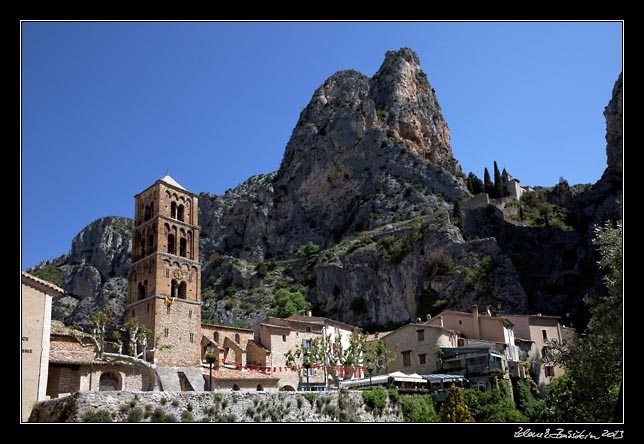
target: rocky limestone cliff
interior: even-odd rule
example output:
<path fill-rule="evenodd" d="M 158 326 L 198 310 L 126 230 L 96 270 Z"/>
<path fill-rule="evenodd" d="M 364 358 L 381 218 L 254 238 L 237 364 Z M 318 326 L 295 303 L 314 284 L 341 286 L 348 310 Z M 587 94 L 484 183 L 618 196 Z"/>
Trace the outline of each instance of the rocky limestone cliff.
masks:
<path fill-rule="evenodd" d="M 468 311 L 473 303 L 496 311 L 519 313 L 570 314 L 570 319 L 583 321 L 586 309 L 580 300 L 586 292 L 600 292 L 602 288 L 592 245 L 592 224 L 620 217 L 617 200 L 621 194 L 621 76 L 613 91 L 614 96 L 606 110 L 609 166 L 600 182 L 590 187 L 568 187 L 561 184 L 548 194 L 548 200 L 568 210 L 569 232 L 556 228 L 524 227 L 505 221 L 501 212 L 492 207 L 464 212 L 466 239 L 454 225 L 453 202 L 469 196 L 460 176 L 460 168 L 452 155 L 449 132 L 433 92 L 413 50 L 388 51 L 382 66 L 371 79 L 355 71 L 342 71 L 331 76 L 317 90 L 301 114 L 277 172 L 252 177 L 221 196 L 205 193 L 199 194 L 200 246 L 202 266 L 202 320 L 247 327 L 264 317 L 278 289 L 302 292 L 313 305 L 314 313 L 372 329 L 386 328 L 448 308 Z M 54 318 L 87 326 L 94 312 L 109 304 L 115 325 L 122 321 L 126 296 L 132 220 L 121 218 L 103 218 L 89 225 L 73 240 L 70 254 L 37 266 L 32 272 L 56 270 L 62 276 L 59 284 L 71 294 L 54 302 Z"/>

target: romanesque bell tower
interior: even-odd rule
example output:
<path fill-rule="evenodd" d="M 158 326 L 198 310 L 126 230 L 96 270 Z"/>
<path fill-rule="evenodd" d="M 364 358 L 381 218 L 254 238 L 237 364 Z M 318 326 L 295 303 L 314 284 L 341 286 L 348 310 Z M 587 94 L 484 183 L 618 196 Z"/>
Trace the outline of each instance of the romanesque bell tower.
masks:
<path fill-rule="evenodd" d="M 200 314 L 201 304 L 199 249 L 198 196 L 186 190 L 171 177 L 167 175 L 135 196 L 135 217 L 132 242 L 132 263 L 129 271 L 128 282 L 129 286 L 126 319 L 137 318 L 141 324 L 148 326 L 152 331 L 150 343 L 154 343 L 155 351 L 148 353 L 147 360 L 163 367 L 195 367 L 200 365 L 200 351 L 199 347 L 201 320 Z"/>

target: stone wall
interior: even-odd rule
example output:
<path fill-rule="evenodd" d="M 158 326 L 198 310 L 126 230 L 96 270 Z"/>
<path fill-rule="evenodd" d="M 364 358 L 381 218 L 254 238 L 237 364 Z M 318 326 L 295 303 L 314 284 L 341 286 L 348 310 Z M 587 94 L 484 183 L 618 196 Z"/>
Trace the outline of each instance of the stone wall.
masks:
<path fill-rule="evenodd" d="M 292 392 L 264 392 L 234 393 L 229 391 L 199 392 L 79 392 L 67 397 L 40 402 L 34 409 L 30 422 L 81 422 L 86 414 L 106 409 L 111 415 L 114 422 L 126 422 L 134 417 L 132 410 L 136 408 L 140 409 L 140 422 L 181 421 L 185 422 L 189 420 L 209 422 L 328 422 L 350 421 L 367 422 L 401 422 L 402 418 L 398 406 L 389 403 L 381 416 L 375 416 L 363 405 L 362 391 L 312 393 Z"/>

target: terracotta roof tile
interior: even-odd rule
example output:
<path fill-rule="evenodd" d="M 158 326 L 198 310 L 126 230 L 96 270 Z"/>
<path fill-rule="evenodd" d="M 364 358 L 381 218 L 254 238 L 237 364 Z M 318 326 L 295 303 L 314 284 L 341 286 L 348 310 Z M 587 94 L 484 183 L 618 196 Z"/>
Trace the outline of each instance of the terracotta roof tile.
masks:
<path fill-rule="evenodd" d="M 236 370 L 223 367 L 216 368 L 218 369 L 213 368 L 212 373 L 213 380 L 242 380 L 240 379 L 249 380 L 280 380 L 279 376 L 275 376 L 271 374 L 267 374 L 256 370 Z M 202 365 L 202 371 L 205 376 L 209 376 L 209 365 Z"/>

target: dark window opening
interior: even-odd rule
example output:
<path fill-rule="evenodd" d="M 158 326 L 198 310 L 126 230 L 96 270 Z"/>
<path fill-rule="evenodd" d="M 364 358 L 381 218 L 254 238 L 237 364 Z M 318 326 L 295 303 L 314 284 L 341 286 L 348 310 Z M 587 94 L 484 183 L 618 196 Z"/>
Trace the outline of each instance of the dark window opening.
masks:
<path fill-rule="evenodd" d="M 179 286 L 177 281 L 176 280 L 172 280 L 171 283 L 171 298 L 176 298 L 177 296 Z"/>
<path fill-rule="evenodd" d="M 140 246 L 140 257 L 144 257 L 146 254 L 145 244 L 145 240 L 143 236 L 140 236 L 140 242 L 139 240 Z"/>
<path fill-rule="evenodd" d="M 154 251 L 154 235 L 152 234 L 151 233 L 148 237 L 147 249 L 147 253 L 148 255 L 153 253 Z"/>
<path fill-rule="evenodd" d="M 145 208 L 144 221 L 150 220 L 152 215 L 152 209 L 150 205 L 146 205 Z"/>
<path fill-rule="evenodd" d="M 192 310 L 189 310 L 189 314 L 188 312 L 189 316 L 189 319 L 193 318 L 192 317 Z"/>
<path fill-rule="evenodd" d="M 186 257 L 187 245 L 186 239 L 185 238 L 181 238 L 180 241 L 179 251 L 179 255 L 183 257 Z"/>
<path fill-rule="evenodd" d="M 419 363 L 422 365 L 426 364 L 426 354 L 419 354 Z"/>
<path fill-rule="evenodd" d="M 164 328 L 164 336 L 166 339 L 169 335 L 169 330 L 166 326 L 166 328 Z"/>
<path fill-rule="evenodd" d="M 168 305 L 167 304 L 166 309 L 167 314 L 170 314 L 171 308 L 171 307 L 172 306 Z"/>
<path fill-rule="evenodd" d="M 150 303 L 147 303 L 147 305 L 146 310 L 148 314 L 150 310 Z"/>
<path fill-rule="evenodd" d="M 240 336 L 239 334 L 235 334 L 235 341 L 238 345 L 240 342 Z"/>
<path fill-rule="evenodd" d="M 181 282 L 179 285 L 178 290 L 178 297 L 181 299 L 186 299 L 186 292 L 187 286 L 185 282 Z"/>
<path fill-rule="evenodd" d="M 171 215 L 170 213 L 171 218 L 175 219 L 176 217 L 177 210 L 177 206 L 175 202 L 172 202 L 171 205 Z"/>
<path fill-rule="evenodd" d="M 311 332 L 312 331 L 310 326 L 307 326 L 306 328 L 306 332 Z"/>
<path fill-rule="evenodd" d="M 194 333 L 190 333 L 190 343 L 193 343 L 194 337 Z"/>
<path fill-rule="evenodd" d="M 548 340 L 547 331 L 548 330 L 543 329 L 542 332 L 543 341 L 547 341 Z"/>
<path fill-rule="evenodd" d="M 424 330 L 417 330 L 417 340 L 420 341 L 424 341 Z"/>
<path fill-rule="evenodd" d="M 120 390 L 119 378 L 111 372 L 101 374 L 99 381 L 99 391 L 116 391 Z"/>
<path fill-rule="evenodd" d="M 175 238 L 173 234 L 169 234 L 168 237 L 168 253 L 171 254 L 175 254 Z"/>
<path fill-rule="evenodd" d="M 286 342 L 286 335 L 282 335 L 282 338 L 283 342 Z M 333 344 L 334 346 L 336 345 L 334 344 Z"/>
<path fill-rule="evenodd" d="M 403 366 L 408 367 L 406 366 L 411 366 L 411 351 L 405 351 L 400 354 L 402 354 Z"/>
<path fill-rule="evenodd" d="M 257 391 L 263 391 L 264 389 L 262 385 L 263 384 L 258 384 L 257 387 Z"/>
<path fill-rule="evenodd" d="M 144 284 L 143 283 L 139 283 L 138 286 L 138 300 L 141 300 L 145 298 L 146 296 L 146 289 Z"/>
<path fill-rule="evenodd" d="M 184 207 L 183 205 L 179 205 L 177 209 L 177 216 L 178 220 L 183 221 L 184 221 Z"/>
<path fill-rule="evenodd" d="M 239 391 L 240 389 L 241 388 L 237 385 L 239 384 L 234 384 L 232 388 L 233 391 Z"/>
<path fill-rule="evenodd" d="M 554 367 L 552 366 L 545 366 L 544 368 L 546 377 L 554 377 Z"/>
<path fill-rule="evenodd" d="M 219 341 L 219 334 L 218 332 L 214 332 L 214 341 L 218 343 Z"/>

